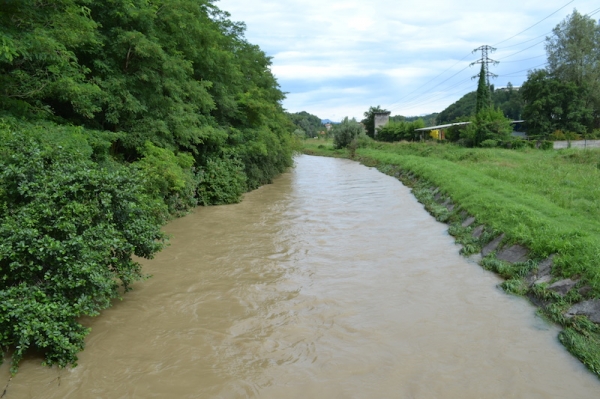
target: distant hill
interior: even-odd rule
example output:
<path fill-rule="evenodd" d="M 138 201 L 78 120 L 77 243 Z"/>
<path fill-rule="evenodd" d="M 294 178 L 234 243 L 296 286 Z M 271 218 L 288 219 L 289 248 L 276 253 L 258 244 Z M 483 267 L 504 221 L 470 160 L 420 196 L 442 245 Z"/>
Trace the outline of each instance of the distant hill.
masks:
<path fill-rule="evenodd" d="M 323 124 L 337 124 L 340 122 L 335 122 L 329 119 L 322 119 L 321 122 Z"/>
<path fill-rule="evenodd" d="M 305 111 L 302 111 L 297 113 L 286 113 L 291 122 L 299 129 L 303 131 L 306 137 L 316 137 L 318 134 L 318 132 L 324 129 L 323 124 L 320 118 Z"/>
<path fill-rule="evenodd" d="M 389 117 L 391 121 L 399 122 L 402 121 L 409 122 L 413 122 L 421 118 L 424 122 L 426 127 L 436 125 L 438 115 L 440 115 L 437 113 L 431 113 L 433 114 L 429 114 L 420 116 L 413 116 L 407 117 L 399 115 Z"/>
<path fill-rule="evenodd" d="M 492 89 L 492 101 L 494 106 L 500 108 L 508 118 L 515 120 L 520 120 L 523 106 L 523 101 L 520 93 L 518 89 L 509 84 L 506 88 Z M 460 99 L 449 106 L 438 115 L 438 124 L 450 123 L 459 120 L 464 120 L 475 114 L 476 100 L 476 92 L 474 91 L 465 95 Z"/>

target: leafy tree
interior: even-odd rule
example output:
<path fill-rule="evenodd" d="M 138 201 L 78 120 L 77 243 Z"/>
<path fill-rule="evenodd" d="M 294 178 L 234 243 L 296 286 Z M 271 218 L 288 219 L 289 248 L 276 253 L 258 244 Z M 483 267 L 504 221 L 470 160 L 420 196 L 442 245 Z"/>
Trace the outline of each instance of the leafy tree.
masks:
<path fill-rule="evenodd" d="M 78 63 L 76 52 L 100 45 L 97 31 L 98 25 L 92 18 L 88 6 L 92 1 L 62 0 L 43 2 L 32 0 L 22 1 L 3 1 L 0 13 L 0 109 L 24 109 L 42 112 L 50 110 L 51 106 L 48 102 L 55 99 L 69 105 L 73 111 L 85 118 L 89 118 L 99 111 L 98 100 L 101 95 L 101 91 L 96 83 L 89 78 L 89 68 Z"/>
<path fill-rule="evenodd" d="M 375 113 L 390 112 L 384 109 L 382 109 L 379 105 L 375 107 L 371 106 L 368 111 L 364 113 L 365 118 L 361 121 L 365 127 L 367 136 L 374 138 L 375 132 Z"/>
<path fill-rule="evenodd" d="M 537 70 L 530 73 L 527 80 L 523 85 L 521 91 L 526 104 L 523 114 L 530 135 L 545 139 L 556 130 L 562 130 L 582 134 L 586 133 L 593 120 L 593 111 L 589 106 L 589 89 L 578 85 L 573 82 L 564 81 L 550 76 L 546 70 Z"/>
<path fill-rule="evenodd" d="M 486 146 L 490 146 L 490 140 L 497 142 L 504 141 L 510 139 L 512 128 L 510 124 L 510 120 L 506 118 L 501 110 L 493 108 L 484 108 L 471 119 L 471 123 L 464 128 L 461 132 L 461 137 L 467 145 L 475 147 L 481 146 L 487 140 Z"/>
<path fill-rule="evenodd" d="M 478 79 L 478 85 L 476 93 L 476 114 L 478 114 L 483 110 L 490 108 L 491 104 L 491 96 L 490 89 L 487 83 L 486 71 L 483 62 L 481 68 Z"/>
<path fill-rule="evenodd" d="M 354 119 L 350 119 L 346 116 L 343 121 L 339 124 L 334 125 L 331 130 L 332 130 L 333 137 L 334 147 L 338 149 L 348 147 L 355 141 L 360 138 L 360 136 L 366 134 L 363 126 Z"/>
<path fill-rule="evenodd" d="M 518 120 L 522 119 L 523 108 L 524 104 L 520 90 L 515 89 L 509 81 L 506 88 L 495 89 L 492 93 L 492 102 L 494 106 L 499 107 L 507 118 L 514 120 Z"/>
<path fill-rule="evenodd" d="M 525 106 L 523 114 L 530 133 L 545 138 L 557 130 L 579 134 L 586 136 L 596 128 L 600 127 L 600 26 L 591 18 L 580 14 L 575 10 L 572 14 L 554 28 L 552 36 L 546 39 L 546 49 L 548 57 L 548 65 L 546 69 L 531 72 L 522 89 Z"/>
<path fill-rule="evenodd" d="M 168 217 L 184 213 L 198 202 L 204 205 L 237 202 L 243 192 L 269 182 L 291 164 L 295 141 L 291 135 L 295 128 L 280 105 L 285 96 L 270 70 L 271 60 L 259 47 L 249 43 L 244 36 L 244 24 L 230 21 L 227 13 L 216 8 L 214 0 L 113 0 L 102 2 L 89 0 L 3 1 L 0 10 L 0 116 L 13 116 L 33 122 L 25 126 L 20 122 L 0 123 L 0 277 L 0 345 L 16 348 L 13 367 L 28 347 L 44 351 L 48 364 L 64 365 L 74 362 L 87 331 L 74 320 L 80 315 L 95 315 L 133 281 L 142 277 L 138 264 L 132 260 L 132 255 L 149 257 L 161 247 L 164 238 L 158 228 Z"/>
<path fill-rule="evenodd" d="M 111 299 L 121 297 L 121 287 L 127 290 L 133 282 L 144 278 L 139 263 L 132 259 L 132 255 L 149 258 L 162 247 L 165 237 L 159 229 L 165 214 L 164 204 L 146 196 L 142 177 L 133 169 L 110 161 L 101 164 L 91 161 L 92 150 L 81 136 L 68 131 L 61 137 L 41 129 L 29 128 L 29 132 L 15 131 L 3 124 L 0 132 L 0 346 L 16 348 L 11 358 L 13 373 L 26 350 L 33 348 L 44 352 L 46 364 L 63 366 L 76 363 L 78 352 L 83 349 L 84 337 L 90 331 L 77 322 L 80 316 L 94 316 L 109 306 Z"/>
<path fill-rule="evenodd" d="M 397 122 L 391 121 L 386 126 L 378 127 L 377 138 L 378 141 L 385 141 L 390 142 L 404 140 L 416 140 L 419 136 L 414 130 L 424 127 L 425 124 L 422 119 L 418 119 L 410 123 L 406 121 Z"/>
<path fill-rule="evenodd" d="M 547 70 L 550 76 L 564 82 L 572 83 L 587 91 L 587 100 L 582 105 L 593 110 L 595 128 L 600 127 L 600 25 L 593 18 L 579 14 L 576 10 L 553 29 L 553 35 L 546 39 L 546 50 L 548 58 Z"/>

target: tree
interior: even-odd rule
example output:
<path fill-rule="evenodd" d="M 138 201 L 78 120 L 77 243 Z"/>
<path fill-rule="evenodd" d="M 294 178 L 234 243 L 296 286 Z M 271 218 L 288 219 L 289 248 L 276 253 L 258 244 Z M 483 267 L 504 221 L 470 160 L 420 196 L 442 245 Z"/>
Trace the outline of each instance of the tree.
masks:
<path fill-rule="evenodd" d="M 361 121 L 365 127 L 367 136 L 374 138 L 375 134 L 375 114 L 377 113 L 390 112 L 384 109 L 382 109 L 379 105 L 375 107 L 371 106 L 368 111 L 364 113 L 365 118 Z"/>
<path fill-rule="evenodd" d="M 584 107 L 593 109 L 594 128 L 600 127 L 600 25 L 591 17 L 579 14 L 575 9 L 574 12 L 553 29 L 553 35 L 546 39 L 546 50 L 548 58 L 547 70 L 550 76 L 564 82 L 569 82 L 587 91 L 587 98 Z"/>
<path fill-rule="evenodd" d="M 271 71 L 271 58 L 244 37 L 244 24 L 230 21 L 228 14 L 215 7 L 215 0 L 112 0 L 108 1 L 76 0 L 13 0 L 0 2 L 0 347 L 14 349 L 13 368 L 28 348 L 42 351 L 48 364 L 74 364 L 87 330 L 77 322 L 77 316 L 97 314 L 134 281 L 143 277 L 140 267 L 131 256 L 149 257 L 161 247 L 164 237 L 158 228 L 169 217 L 187 212 L 194 205 L 238 202 L 243 192 L 269 182 L 292 164 L 294 126 L 286 116 L 281 103 L 285 96 Z"/>
<path fill-rule="evenodd" d="M 363 126 L 354 119 L 350 119 L 346 116 L 343 121 L 339 124 L 333 126 L 331 130 L 334 138 L 334 147 L 337 149 L 345 148 L 349 146 L 362 135 L 366 134 Z"/>
<path fill-rule="evenodd" d="M 318 132 L 324 130 L 324 126 L 321 122 L 320 118 L 305 111 L 302 111 L 297 113 L 286 113 L 288 117 L 295 126 L 300 129 L 304 131 L 305 135 L 310 138 L 318 136 Z"/>
<path fill-rule="evenodd" d="M 524 105 L 519 89 L 516 89 L 509 83 L 506 88 L 501 88 L 491 91 L 491 98 L 493 106 L 501 109 L 507 117 L 516 120 L 521 119 Z M 466 94 L 457 101 L 449 106 L 440 113 L 437 119 L 437 123 L 442 124 L 456 122 L 463 122 L 467 120 L 476 113 L 477 93 L 478 92 L 474 91 Z"/>
<path fill-rule="evenodd" d="M 485 67 L 485 63 L 481 63 L 481 68 L 478 79 L 478 87 L 476 93 L 476 114 L 485 109 L 488 109 L 491 105 L 491 96 L 490 89 L 487 83 L 487 79 Z"/>
<path fill-rule="evenodd" d="M 460 134 L 462 139 L 464 139 L 467 145 L 475 147 L 481 146 L 486 141 L 489 143 L 503 141 L 509 139 L 512 131 L 510 121 L 506 118 L 501 110 L 490 107 L 483 109 L 473 117 L 471 118 L 471 122 Z"/>
<path fill-rule="evenodd" d="M 548 58 L 547 69 L 530 72 L 527 81 L 523 84 L 522 93 L 525 104 L 523 115 L 530 133 L 545 138 L 557 130 L 585 135 L 594 129 L 600 127 L 600 26 L 592 18 L 579 14 L 576 10 L 554 28 L 552 36 L 546 38 L 546 50 Z"/>
<path fill-rule="evenodd" d="M 140 265 L 132 256 L 150 258 L 162 248 L 165 235 L 159 230 L 166 214 L 165 204 L 145 195 L 144 179 L 135 169 L 107 160 L 100 164 L 92 161 L 93 151 L 77 129 L 55 132 L 29 126 L 26 131 L 15 131 L 0 124 L 0 347 L 14 347 L 11 370 L 16 373 L 16 367 L 26 351 L 36 349 L 44 353 L 46 364 L 64 366 L 76 363 L 78 352 L 83 349 L 85 336 L 90 332 L 77 321 L 80 316 L 94 316 L 111 305 L 111 299 L 120 297 L 123 289 L 128 290 L 133 282 L 144 278 Z"/>
<path fill-rule="evenodd" d="M 589 87 L 580 86 L 573 82 L 565 81 L 553 77 L 545 70 L 537 70 L 529 73 L 528 79 L 521 88 L 523 98 L 526 103 L 523 113 L 527 126 L 529 135 L 545 139 L 556 130 L 584 134 L 588 131 L 593 119 L 593 111 L 589 104 Z"/>

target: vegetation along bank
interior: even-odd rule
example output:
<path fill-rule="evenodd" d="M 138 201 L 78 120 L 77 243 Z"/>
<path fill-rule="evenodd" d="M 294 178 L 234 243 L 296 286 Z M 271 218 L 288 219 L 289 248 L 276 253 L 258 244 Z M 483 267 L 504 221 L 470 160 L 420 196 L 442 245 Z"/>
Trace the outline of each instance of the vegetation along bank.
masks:
<path fill-rule="evenodd" d="M 13 374 L 26 351 L 40 352 L 46 365 L 74 365 L 89 330 L 78 323 L 79 316 L 95 316 L 145 275 L 131 256 L 150 258 L 165 245 L 166 238 L 159 228 L 165 221 L 198 205 L 236 203 L 244 192 L 265 184 L 292 164 L 294 126 L 280 105 L 284 95 L 270 70 L 271 58 L 244 38 L 244 25 L 233 21 L 210 0 L 165 0 L 157 3 L 140 0 L 61 0 L 48 2 L 27 0 L 2 2 L 0 9 L 0 345 L 6 358 L 10 353 Z"/>
<path fill-rule="evenodd" d="M 304 150 L 307 154 L 353 158 L 395 177 L 411 188 L 415 196 L 435 218 L 449 225 L 449 231 L 462 246 L 461 253 L 467 256 L 482 256 L 479 264 L 506 279 L 501 285 L 507 292 L 528 297 L 539 309 L 540 314 L 563 328 L 559 336 L 560 342 L 595 374 L 600 375 L 600 150 L 572 150 L 548 151 L 525 148 L 516 150 L 460 147 L 452 144 L 428 143 L 385 143 L 361 140 L 357 148 L 334 149 L 332 144 L 314 140 L 306 140 Z"/>

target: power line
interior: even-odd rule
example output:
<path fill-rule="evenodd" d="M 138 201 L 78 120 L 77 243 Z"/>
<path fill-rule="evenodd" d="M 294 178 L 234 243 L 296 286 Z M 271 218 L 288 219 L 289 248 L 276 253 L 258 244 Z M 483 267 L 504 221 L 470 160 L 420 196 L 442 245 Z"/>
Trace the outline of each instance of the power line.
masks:
<path fill-rule="evenodd" d="M 522 70 L 505 74 L 499 75 L 502 77 L 508 77 L 522 72 L 527 71 L 547 65 L 547 62 L 544 63 L 533 67 L 532 67 Z"/>
<path fill-rule="evenodd" d="M 423 104 L 428 103 L 434 101 L 438 101 L 442 99 L 456 95 L 458 93 L 464 93 L 465 88 L 462 86 L 471 85 L 471 79 L 467 79 L 466 81 L 462 81 L 455 85 L 448 89 L 450 89 L 458 86 L 462 87 L 460 89 L 450 92 L 447 91 L 443 92 L 430 93 L 429 95 L 422 98 L 417 101 L 416 100 L 406 105 L 392 109 L 393 112 L 398 111 L 401 109 L 404 111 L 412 109 L 417 107 Z"/>
<path fill-rule="evenodd" d="M 522 31 L 506 39 L 495 44 L 493 45 L 496 46 L 501 43 L 503 43 L 519 35 L 536 26 L 547 19 L 561 10 L 570 4 L 574 2 L 574 0 L 572 0 L 551 14 L 534 24 Z"/>
<path fill-rule="evenodd" d="M 538 42 L 531 46 L 513 53 L 507 56 L 500 58 L 499 60 L 505 59 L 511 57 L 515 55 L 523 52 L 540 44 L 545 42 L 547 40 L 545 39 L 539 42 Z"/>
<path fill-rule="evenodd" d="M 524 59 L 509 61 L 504 61 L 503 64 L 509 63 L 520 62 L 535 59 L 546 56 L 546 54 L 542 54 L 537 56 Z"/>
<path fill-rule="evenodd" d="M 398 104 L 405 98 L 416 92 L 421 90 L 427 86 L 429 84 L 449 70 L 471 55 L 471 53 L 469 53 L 459 60 L 454 64 L 433 78 L 423 85 L 410 92 L 399 99 L 394 103 L 389 107 L 391 108 Z M 436 87 L 455 76 L 459 73 L 466 69 L 466 67 L 461 70 L 447 79 L 443 81 L 437 85 L 431 88 L 430 89 L 430 90 Z"/>
<path fill-rule="evenodd" d="M 537 46 L 546 41 L 546 36 L 554 33 L 553 30 L 544 34 L 522 42 L 502 47 L 504 49 L 519 46 L 536 40 L 544 36 L 544 39 L 535 43 L 532 45 L 503 57 L 496 61 L 489 59 L 488 53 L 493 51 L 490 45 L 485 54 L 481 47 L 474 51 L 482 50 L 482 58 L 469 66 L 478 63 L 484 63 L 486 59 L 491 63 L 497 64 L 498 61 L 507 59 Z M 418 95 L 412 100 L 407 103 L 403 104 L 401 108 L 408 110 L 416 106 L 429 101 L 434 97 L 441 93 L 431 93 L 431 90 L 443 84 L 465 70 L 467 66 L 443 81 L 428 89 L 430 93 L 424 95 Z M 455 66 L 469 56 L 467 55 L 423 85 L 405 95 L 390 106 L 390 109 L 395 110 L 399 109 L 398 105 L 406 98 L 412 94 L 423 89 Z M 572 0 L 551 14 L 524 30 L 496 44 L 500 44 L 512 39 L 538 25 L 571 4 L 575 0 Z M 499 75 L 499 77 L 514 77 L 523 76 L 517 74 L 547 65 L 547 62 L 534 67 L 519 71 Z M 520 62 L 543 57 L 544 55 L 532 57 L 519 60 L 509 61 L 503 61 L 506 63 L 511 63 Z M 498 75 L 493 74 L 486 70 L 486 78 L 488 86 L 489 84 L 489 77 L 498 77 Z M 600 7 L 584 15 L 591 17 L 600 11 Z M 449 90 L 465 83 L 462 81 L 457 84 L 444 90 Z"/>

